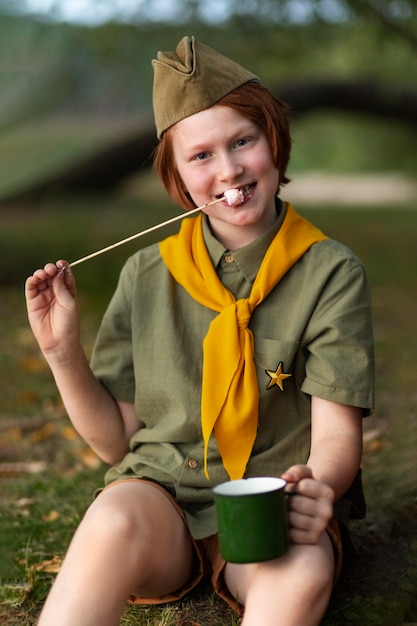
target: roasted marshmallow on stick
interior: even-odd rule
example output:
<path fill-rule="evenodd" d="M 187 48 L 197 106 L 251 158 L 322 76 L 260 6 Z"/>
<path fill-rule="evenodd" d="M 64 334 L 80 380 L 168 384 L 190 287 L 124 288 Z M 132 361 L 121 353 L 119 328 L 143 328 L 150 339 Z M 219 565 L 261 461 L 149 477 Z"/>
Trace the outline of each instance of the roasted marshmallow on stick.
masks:
<path fill-rule="evenodd" d="M 229 206 L 236 206 L 240 204 L 244 201 L 244 192 L 240 189 L 236 188 L 232 188 L 226 191 L 225 190 L 224 195 Z"/>
<path fill-rule="evenodd" d="M 135 234 L 122 240 L 90 254 L 70 263 L 68 267 L 72 267 L 115 248 L 129 242 L 146 234 L 148 234 L 162 227 L 184 218 L 184 214 L 183 213 L 172 218 Z M 192 209 L 187 212 L 187 215 L 200 211 L 212 205 L 225 200 L 229 206 L 235 206 L 244 201 L 244 195 L 242 189 L 230 189 L 224 192 L 224 195 L 217 199 L 199 207 Z"/>

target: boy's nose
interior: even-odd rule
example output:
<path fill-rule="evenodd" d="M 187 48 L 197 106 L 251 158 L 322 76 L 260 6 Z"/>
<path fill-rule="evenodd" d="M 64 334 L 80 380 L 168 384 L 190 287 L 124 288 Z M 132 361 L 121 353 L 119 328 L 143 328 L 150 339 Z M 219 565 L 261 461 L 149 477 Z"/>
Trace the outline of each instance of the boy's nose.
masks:
<path fill-rule="evenodd" d="M 235 180 L 239 176 L 243 173 L 243 167 L 237 158 L 230 154 L 226 154 L 221 157 L 218 163 L 219 169 L 218 175 L 220 180 L 226 182 L 226 181 L 231 182 Z"/>

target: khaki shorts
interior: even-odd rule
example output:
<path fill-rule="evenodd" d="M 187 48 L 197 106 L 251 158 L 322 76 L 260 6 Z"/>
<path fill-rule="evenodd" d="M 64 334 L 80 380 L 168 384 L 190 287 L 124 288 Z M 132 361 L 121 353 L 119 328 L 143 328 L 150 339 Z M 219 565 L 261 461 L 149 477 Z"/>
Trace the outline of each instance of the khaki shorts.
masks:
<path fill-rule="evenodd" d="M 188 583 L 177 591 L 164 596 L 147 598 L 135 596 L 129 598 L 130 603 L 145 605 L 154 605 L 163 604 L 180 600 L 204 580 L 210 579 L 215 592 L 221 598 L 235 611 L 239 614 L 243 613 L 243 608 L 228 590 L 224 578 L 224 570 L 227 562 L 221 557 L 219 549 L 218 536 L 214 535 L 200 540 L 194 539 L 190 532 L 190 539 L 194 548 L 194 564 L 193 573 Z M 342 568 L 343 552 L 340 528 L 338 521 L 332 518 L 326 530 L 333 546 L 335 558 L 335 565 L 334 584 L 336 584 Z M 132 480 L 139 480 L 151 485 L 163 493 L 170 501 L 188 528 L 188 524 L 184 511 L 171 494 L 161 485 L 153 481 L 140 478 L 130 478 L 112 483 L 99 492 L 100 494 L 118 484 Z"/>

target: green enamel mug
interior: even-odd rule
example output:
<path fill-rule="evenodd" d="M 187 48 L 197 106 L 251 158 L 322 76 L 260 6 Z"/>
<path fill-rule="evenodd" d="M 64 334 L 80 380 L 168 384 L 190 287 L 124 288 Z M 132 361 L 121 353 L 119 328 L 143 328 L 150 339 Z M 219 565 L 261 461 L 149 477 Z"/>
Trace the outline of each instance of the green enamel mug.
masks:
<path fill-rule="evenodd" d="M 218 526 L 220 553 L 226 561 L 236 563 L 252 563 L 265 561 L 283 556 L 287 552 L 289 545 L 285 492 L 286 480 L 274 477 L 257 477 L 230 481 L 218 485 L 213 490 Z"/>

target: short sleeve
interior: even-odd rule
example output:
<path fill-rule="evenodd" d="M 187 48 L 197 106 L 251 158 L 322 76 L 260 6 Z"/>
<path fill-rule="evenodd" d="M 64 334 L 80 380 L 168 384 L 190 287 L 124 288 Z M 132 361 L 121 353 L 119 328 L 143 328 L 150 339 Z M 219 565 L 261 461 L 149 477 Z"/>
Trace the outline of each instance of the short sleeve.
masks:
<path fill-rule="evenodd" d="M 336 260 L 318 299 L 314 315 L 310 321 L 307 340 L 306 376 L 302 386 L 303 392 L 332 401 L 362 408 L 365 415 L 369 415 L 374 405 L 374 346 L 372 324 L 372 310 L 370 290 L 364 267 L 356 257 L 341 256 Z"/>
<path fill-rule="evenodd" d="M 135 398 L 135 384 L 132 349 L 132 327 L 131 322 L 132 300 L 132 288 L 135 277 L 133 262 L 130 258 L 122 270 L 116 290 L 103 317 L 96 340 L 91 360 L 91 366 L 95 375 L 117 400 L 133 403 Z"/>

